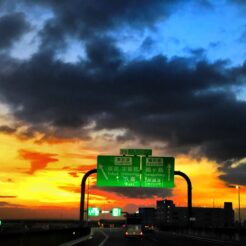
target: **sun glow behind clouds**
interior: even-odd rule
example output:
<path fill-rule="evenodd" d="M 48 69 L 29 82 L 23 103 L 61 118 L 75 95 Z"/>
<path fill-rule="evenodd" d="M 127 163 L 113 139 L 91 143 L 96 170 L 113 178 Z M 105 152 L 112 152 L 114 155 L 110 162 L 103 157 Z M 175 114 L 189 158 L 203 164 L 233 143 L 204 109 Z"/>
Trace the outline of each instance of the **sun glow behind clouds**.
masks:
<path fill-rule="evenodd" d="M 83 143 L 75 142 L 51 145 L 47 143 L 38 145 L 31 141 L 25 143 L 25 148 L 44 154 L 47 153 L 55 154 L 58 161 L 49 163 L 42 169 L 40 169 L 31 175 L 27 172 L 30 170 L 31 162 L 29 158 L 24 159 L 19 157 L 18 152 L 23 146 L 23 141 L 16 139 L 12 136 L 0 135 L 0 142 L 1 154 L 0 158 L 2 162 L 1 171 L 1 186 L 5 196 L 18 196 L 15 198 L 4 199 L 10 204 L 17 204 L 18 209 L 31 207 L 34 209 L 38 206 L 48 206 L 43 212 L 47 210 L 52 211 L 52 206 L 58 206 L 62 212 L 64 206 L 70 206 L 71 210 L 66 217 L 76 216 L 79 207 L 80 193 L 80 185 L 83 174 L 88 170 L 95 168 L 97 153 L 93 152 L 93 142 Z M 216 193 L 216 206 L 223 206 L 223 201 L 231 201 L 236 202 L 236 198 L 231 190 L 227 188 L 223 182 L 218 179 L 219 173 L 217 167 L 217 163 L 206 160 L 207 159 L 197 160 L 192 159 L 187 156 L 178 156 L 176 160 L 176 165 L 175 170 L 180 170 L 184 172 L 191 178 L 193 186 L 193 199 L 194 205 L 205 206 L 209 206 Z M 90 195 L 90 204 L 107 208 L 118 206 L 125 208 L 130 204 L 134 204 L 133 208 L 144 205 L 155 206 L 155 201 L 165 197 L 146 198 L 143 205 L 143 200 L 139 198 L 129 198 L 122 195 L 119 196 L 116 191 L 110 192 L 99 190 L 95 187 L 95 175 L 90 178 L 91 182 Z M 173 191 L 173 195 L 167 198 L 174 200 L 176 204 L 186 206 L 186 184 L 181 178 L 175 177 L 175 187 Z M 115 146 L 115 152 L 110 148 L 104 153 L 111 154 L 116 154 L 121 147 L 116 141 L 111 139 L 112 144 Z M 104 130 L 97 138 L 103 137 L 106 132 Z M 244 206 L 244 195 L 242 191 L 242 206 Z M 158 151 L 153 150 L 155 155 L 159 155 Z M 52 212 L 55 217 L 58 213 Z M 120 132 L 109 132 L 116 134 Z M 90 145 L 91 149 L 85 147 Z M 104 146 L 101 150 L 105 150 Z M 11 169 L 11 177 L 9 174 Z"/>
<path fill-rule="evenodd" d="M 1 103 L 0 104 L 0 116 L 5 116 L 10 113 L 9 107 L 5 104 Z"/>
<path fill-rule="evenodd" d="M 36 175 L 31 177 L 27 176 L 25 181 L 20 184 L 18 188 L 18 194 L 20 194 L 19 199 L 23 200 L 27 202 L 28 200 L 35 201 L 39 203 L 45 203 L 49 204 L 71 202 L 75 202 L 79 200 L 79 194 L 71 192 L 64 191 L 66 190 L 58 188 L 66 183 L 75 183 L 79 188 L 80 180 L 74 180 L 67 172 L 63 170 L 59 171 L 59 170 L 54 171 L 50 170 L 51 171 L 41 171 Z"/>
<path fill-rule="evenodd" d="M 6 104 L 3 104 L 0 100 L 0 126 L 3 125 L 12 126 L 14 123 L 15 122 L 11 114 L 10 109 Z"/>
<path fill-rule="evenodd" d="M 244 126 L 243 107 L 246 97 L 246 89 L 238 83 L 229 83 L 232 87 L 228 88 L 227 81 L 221 81 L 221 88 L 213 84 L 193 95 L 195 86 L 187 82 L 194 77 L 194 84 L 198 85 L 202 76 L 209 74 L 217 81 L 217 73 L 213 76 L 215 65 L 209 63 L 218 59 L 231 61 L 224 71 L 230 73 L 230 66 L 235 66 L 235 69 L 244 70 L 238 66 L 245 58 L 245 50 L 243 38 L 243 29 L 246 25 L 245 17 L 230 1 L 218 0 L 209 7 L 199 7 L 196 1 L 174 5 L 173 12 L 160 22 L 145 26 L 146 21 L 139 27 L 124 19 L 113 31 L 102 25 L 99 34 L 91 21 L 78 10 L 78 16 L 68 16 L 67 22 L 64 18 L 69 11 L 53 5 L 53 1 L 45 1 L 46 9 L 35 4 L 16 4 L 15 8 L 3 11 L 25 12 L 24 22 L 30 23 L 30 28 L 11 41 L 12 47 L 7 47 L 1 54 L 18 58 L 16 64 L 24 64 L 23 69 L 14 68 L 9 72 L 11 65 L 3 59 L 2 76 L 4 80 L 0 81 L 2 97 L 12 105 L 18 105 L 26 99 L 36 98 L 16 108 L 17 113 L 15 120 L 11 115 L 11 108 L 0 103 L 0 156 L 1 166 L 0 181 L 2 206 L 33 209 L 39 210 L 38 206 L 42 206 L 46 211 L 55 214 L 54 210 L 63 210 L 68 206 L 78 209 L 81 178 L 86 171 L 95 167 L 97 154 L 119 155 L 119 148 L 138 147 L 152 147 L 154 155 L 165 156 L 173 152 L 187 153 L 185 149 L 177 150 L 178 146 L 170 147 L 172 141 L 184 140 L 184 146 L 191 144 L 191 152 L 195 152 L 192 146 L 212 150 L 218 153 L 227 153 L 237 141 L 239 136 L 243 138 L 245 132 L 242 128 L 235 134 L 237 113 L 231 118 L 231 112 L 225 113 L 225 117 L 214 117 L 222 120 L 209 121 L 206 127 L 198 124 L 205 120 L 197 114 L 193 122 L 198 122 L 196 134 L 192 128 L 190 136 L 180 134 L 192 127 L 193 121 L 189 121 L 185 130 L 183 123 L 193 115 L 194 108 L 188 105 L 183 111 L 183 104 L 195 94 L 196 99 L 203 98 L 200 102 L 192 101 L 202 115 L 222 103 L 227 91 L 235 92 L 238 101 L 227 106 L 232 112 L 235 105 L 241 108 L 239 122 Z M 195 206 L 211 205 L 216 193 L 216 204 L 223 206 L 223 201 L 233 201 L 235 206 L 237 199 L 234 190 L 228 188 L 221 178 L 220 164 L 204 158 L 196 160 L 187 154 L 187 156 L 177 156 L 176 169 L 189 174 L 193 184 L 193 201 Z M 122 75 L 126 75 L 123 86 L 130 91 L 131 87 L 128 81 L 133 85 L 140 78 L 139 93 L 146 93 L 143 99 L 149 99 L 146 104 L 142 102 L 140 110 L 125 93 L 123 103 L 117 105 L 116 100 L 108 100 L 109 104 L 100 105 L 105 90 L 111 91 L 106 82 L 112 80 L 105 75 L 112 69 L 113 74 L 119 73 L 112 67 L 104 69 L 103 62 L 97 63 L 97 55 L 108 58 L 110 51 L 116 52 L 117 59 L 122 59 L 121 67 L 128 67 L 133 69 L 122 71 Z M 158 77 L 147 72 L 144 79 L 141 75 L 149 69 L 142 69 L 135 74 L 135 62 L 128 62 L 137 59 L 147 66 L 153 64 L 159 67 L 156 71 L 162 70 L 158 62 L 154 64 L 150 57 L 163 54 L 163 64 L 168 65 L 172 59 L 206 63 L 207 69 L 199 76 L 194 76 L 192 68 L 181 76 L 182 83 L 173 79 L 169 86 L 163 87 L 158 83 Z M 100 124 L 100 120 L 93 121 L 82 129 L 73 126 L 60 128 L 58 125 L 32 124 L 35 112 L 46 117 L 43 122 L 56 122 L 53 117 L 71 102 L 56 102 L 56 94 L 62 98 L 73 98 L 74 88 L 79 96 L 70 110 L 65 110 L 62 114 L 74 113 L 85 120 L 89 114 L 83 114 L 91 105 L 96 115 L 107 114 L 116 116 L 114 124 Z M 150 108 L 152 113 L 160 105 L 160 114 L 166 115 L 165 106 L 172 108 L 165 101 L 159 100 L 157 96 L 147 98 L 152 92 L 149 85 L 158 89 L 152 91 L 157 95 L 163 90 L 161 97 L 166 98 L 172 83 L 181 101 L 176 100 L 171 103 L 179 108 L 184 117 L 165 122 L 160 127 L 161 117 L 144 129 L 153 134 L 153 139 L 149 140 L 148 135 L 143 132 L 137 138 L 137 133 L 141 132 L 141 126 L 151 114 L 144 110 Z M 109 206 L 113 204 L 124 207 L 155 206 L 155 200 L 168 197 L 160 197 L 141 199 L 113 192 L 102 191 L 92 186 L 90 204 Z M 38 77 L 32 77 L 32 59 L 25 62 L 36 53 L 40 55 L 44 51 L 55 59 L 49 66 L 55 76 L 48 74 L 40 82 Z M 186 206 L 186 185 L 184 180 L 175 177 L 176 186 L 169 198 L 182 205 Z M 94 71 L 89 75 L 93 82 L 87 84 L 87 76 L 74 77 L 73 71 L 80 71 L 76 74 L 86 74 L 86 66 L 99 67 L 99 75 Z M 88 32 L 95 32 L 91 40 L 84 36 L 79 40 L 80 23 L 88 23 Z M 128 108 L 137 115 L 132 118 L 126 114 L 123 124 L 118 108 Z M 29 124 L 18 120 L 18 115 L 26 115 L 23 109 L 31 107 L 28 116 L 23 118 L 29 120 Z M 212 92 L 221 92 L 221 97 L 215 99 L 214 104 L 207 103 Z M 230 166 L 236 172 L 240 172 L 238 167 L 244 167 L 244 158 Z M 90 86 L 95 81 L 99 81 L 102 86 L 99 93 Z M 122 86 L 111 92 L 121 100 Z M 190 87 L 182 100 L 183 80 Z M 51 86 L 54 92 L 51 100 L 41 104 L 50 93 Z M 104 52 L 94 52 L 100 43 L 106 48 Z M 69 27 L 69 22 L 74 20 L 79 25 L 74 29 Z M 246 206 L 245 192 L 242 188 L 242 206 Z M 169 73 L 164 71 L 168 76 L 162 77 L 163 85 L 168 81 Z M 227 144 L 224 140 L 232 135 L 236 137 Z M 37 72 L 42 70 L 43 64 L 36 63 Z M 88 1 L 88 6 L 97 8 L 92 1 Z M 74 107 L 86 109 L 72 112 Z M 123 77 L 116 75 L 116 80 L 120 82 Z M 116 110 L 109 111 L 114 102 Z M 168 126 L 166 134 L 160 130 Z M 240 141 L 241 151 L 244 149 L 243 141 Z M 74 212 L 70 211 L 67 217 L 74 216 Z M 60 73 L 59 69 L 64 71 L 68 68 L 68 73 Z M 228 108 L 218 106 L 221 112 Z M 50 111 L 49 115 L 41 114 L 46 110 Z M 40 109 L 35 110 L 35 105 L 42 105 Z M 114 45 L 119 47 L 121 51 L 114 50 Z M 130 93 L 138 93 L 138 88 L 136 88 Z M 100 35 L 109 39 L 99 40 Z M 181 126 L 172 127 L 177 121 Z M 238 155 L 237 151 L 232 151 L 231 155 Z M 228 129 L 223 132 L 223 123 Z M 212 133 L 213 121 L 216 125 Z M 95 176 L 90 183 L 95 184 Z M 90 59 L 87 64 L 87 52 Z M 94 101 L 93 96 L 100 98 Z M 175 108 L 172 113 L 176 117 Z M 216 158 L 209 154 L 210 159 Z M 131 72 L 136 75 L 131 78 Z M 219 147 L 225 144 L 225 149 Z M 24 67 L 31 67 L 25 71 Z M 233 121 L 226 121 L 229 117 Z M 176 64 L 174 70 L 179 68 Z M 109 45 L 104 45 L 105 40 Z M 46 72 L 46 66 L 42 72 Z"/>

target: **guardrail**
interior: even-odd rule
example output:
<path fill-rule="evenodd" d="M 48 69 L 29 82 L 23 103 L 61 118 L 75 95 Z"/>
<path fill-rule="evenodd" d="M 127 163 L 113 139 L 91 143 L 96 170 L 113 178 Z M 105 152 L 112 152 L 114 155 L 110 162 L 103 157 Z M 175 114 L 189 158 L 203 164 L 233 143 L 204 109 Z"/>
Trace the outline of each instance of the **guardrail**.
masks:
<path fill-rule="evenodd" d="M 213 239 L 232 242 L 239 243 L 238 245 L 246 245 L 246 228 L 199 228 L 194 228 L 170 226 L 165 226 L 167 227 L 161 226 L 163 227 L 158 228 L 163 231 L 167 231 L 174 232 L 178 234 L 194 236 L 211 239 Z"/>

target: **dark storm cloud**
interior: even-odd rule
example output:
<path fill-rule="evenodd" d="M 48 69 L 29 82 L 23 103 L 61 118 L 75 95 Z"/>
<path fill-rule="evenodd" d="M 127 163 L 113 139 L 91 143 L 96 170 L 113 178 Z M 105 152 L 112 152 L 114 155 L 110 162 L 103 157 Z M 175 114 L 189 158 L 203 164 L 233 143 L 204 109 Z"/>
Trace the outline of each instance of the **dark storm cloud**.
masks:
<path fill-rule="evenodd" d="M 35 133 L 34 129 L 28 129 L 22 130 L 20 129 L 21 125 L 20 125 L 16 127 L 10 127 L 6 125 L 1 125 L 0 128 L 0 133 L 6 134 L 9 135 L 14 135 L 20 139 L 23 140 L 31 139 L 34 138 L 35 134 Z M 36 130 L 39 131 L 40 131 L 40 129 Z"/>
<path fill-rule="evenodd" d="M 113 40 L 105 37 L 101 38 L 93 39 L 87 42 L 86 47 L 87 55 L 89 62 L 87 65 L 88 69 L 90 68 L 93 69 L 100 69 L 104 74 L 107 70 L 109 74 L 112 70 L 114 73 L 116 69 L 121 65 L 122 65 L 123 59 L 120 52 L 114 45 Z"/>
<path fill-rule="evenodd" d="M 167 150 L 170 154 L 183 153 L 188 153 L 194 148 L 198 149 L 198 154 L 222 162 L 232 159 L 240 159 L 245 157 L 246 141 L 246 102 L 236 100 L 232 87 L 239 86 L 245 82 L 246 72 L 246 63 L 236 68 L 227 68 L 227 64 L 224 60 L 210 63 L 203 57 L 206 53 L 203 49 L 191 50 L 192 58 L 175 57 L 168 60 L 163 54 L 149 59 L 139 58 L 130 62 L 117 47 L 112 37 L 117 35 L 114 31 L 124 29 L 126 25 L 143 30 L 151 27 L 161 18 L 165 18 L 172 13 L 174 5 L 183 1 L 142 0 L 140 5 L 140 0 L 115 1 L 107 0 L 61 1 L 32 1 L 24 0 L 28 4 L 32 3 L 52 9 L 54 16 L 45 23 L 44 28 L 40 31 L 41 43 L 39 51 L 28 60 L 18 61 L 5 55 L 0 57 L 0 99 L 8 104 L 16 118 L 35 126 L 35 129 L 48 133 L 44 126 L 50 126 L 56 136 L 62 136 L 66 128 L 77 129 L 95 121 L 97 130 L 121 128 L 126 129 L 127 135 L 119 137 L 119 141 L 129 139 L 138 138 L 143 141 L 161 141 L 168 143 Z M 79 38 L 85 45 L 86 59 L 74 64 L 65 63 L 54 59 L 57 50 L 63 51 L 66 36 Z M 147 51 L 153 47 L 153 40 L 145 39 L 142 47 Z M 10 43 L 21 35 L 17 30 Z M 208 1 L 199 1 L 200 4 L 207 5 Z M 79 136 L 86 136 L 86 130 Z M 109 38 L 109 31 L 114 34 Z"/>
<path fill-rule="evenodd" d="M 154 49 L 155 43 L 155 41 L 150 37 L 146 37 L 148 38 L 145 38 L 141 45 L 141 50 L 143 51 L 147 50 L 151 50 Z"/>
<path fill-rule="evenodd" d="M 120 32 L 127 26 L 136 29 L 154 28 L 154 25 L 157 21 L 165 19 L 178 7 L 185 3 L 181 0 L 140 0 L 126 0 L 122 1 L 106 0 L 74 0 L 72 3 L 66 0 L 60 0 L 58 4 L 56 0 L 22 0 L 21 2 L 28 5 L 32 4 L 45 7 L 53 11 L 54 17 L 47 21 L 44 28 L 41 33 L 42 41 L 41 49 L 51 49 L 55 47 L 58 49 L 62 49 L 66 45 L 64 41 L 68 34 L 74 37 L 85 39 L 96 36 L 100 33 L 103 33 L 115 31 Z M 207 1 L 200 0 L 196 2 L 199 6 L 206 8 L 208 7 Z"/>
<path fill-rule="evenodd" d="M 155 198 L 156 196 L 161 197 L 167 197 L 172 195 L 172 190 L 170 189 L 149 188 L 126 187 L 98 187 L 94 185 L 92 186 L 91 186 L 90 190 L 97 193 L 99 193 L 95 191 L 106 191 L 110 193 L 114 193 L 120 196 L 122 196 L 122 200 L 124 197 L 135 198 Z M 81 192 L 81 190 L 78 186 L 70 185 L 66 185 L 64 186 L 60 186 L 59 188 L 70 192 L 79 193 Z M 77 178 L 79 176 L 69 173 L 73 177 Z"/>
<path fill-rule="evenodd" d="M 11 134 L 16 132 L 16 129 L 14 128 L 8 127 L 10 126 L 2 125 L 4 126 L 0 126 L 0 133 Z"/>
<path fill-rule="evenodd" d="M 188 48 L 184 50 L 186 51 L 192 55 L 198 58 L 199 58 L 203 57 L 206 53 L 206 50 L 201 48 L 197 49 L 192 49 Z"/>
<path fill-rule="evenodd" d="M 72 2 L 65 0 L 60 0 L 59 3 L 55 0 L 24 0 L 20 1 L 12 1 L 11 6 L 21 6 L 21 8 L 25 9 L 25 4 L 28 8 L 35 5 L 46 8 L 52 11 L 53 17 L 46 22 L 44 28 L 40 33 L 42 40 L 41 49 L 62 49 L 65 45 L 65 37 L 70 36 L 85 39 L 89 37 L 110 31 L 117 29 L 121 30 L 125 28 L 126 25 L 132 28 L 139 28 L 143 29 L 147 27 L 153 27 L 156 21 L 166 18 L 170 13 L 173 6 L 177 3 L 182 3 L 182 0 L 169 0 L 165 1 L 161 0 L 141 0 L 141 3 L 137 0 L 126 0 L 122 1 L 104 0 L 75 0 Z M 6 1 L 2 1 L 8 8 L 10 4 Z"/>
<path fill-rule="evenodd" d="M 228 167 L 226 167 L 226 166 L 222 168 L 222 171 L 226 173 L 222 175 L 221 174 L 220 178 L 230 184 L 241 185 L 245 185 L 246 187 L 246 181 L 245 177 L 246 171 L 246 162 L 244 163 L 243 163 L 239 166 L 234 168 Z"/>
<path fill-rule="evenodd" d="M 104 187 L 94 187 L 94 189 L 103 190 L 108 192 L 112 192 L 117 194 L 118 195 L 127 197 L 132 198 L 154 198 L 155 196 L 162 197 L 167 197 L 172 195 L 172 190 L 170 189 L 166 189 L 150 188 L 146 188 L 120 187 L 112 187 L 108 188 Z"/>
<path fill-rule="evenodd" d="M 25 2 L 48 6 L 51 7 L 55 14 L 57 21 L 53 22 L 53 27 L 56 25 L 63 29 L 70 31 L 84 33 L 88 34 L 89 32 L 100 31 L 107 29 L 127 23 L 133 25 L 144 25 L 153 24 L 157 20 L 161 18 L 165 18 L 170 9 L 175 3 L 182 2 L 181 0 L 172 1 L 170 0 L 165 1 L 159 0 L 143 0 L 140 2 L 137 0 L 128 0 L 122 1 L 102 0 L 101 1 L 95 0 L 76 0 L 71 3 L 65 0 L 59 1 L 59 5 L 56 0 L 44 0 L 38 1 L 26 0 Z"/>
<path fill-rule="evenodd" d="M 199 147 L 200 153 L 218 161 L 223 161 L 233 158 L 243 158 L 245 154 L 246 144 L 244 140 L 246 135 L 246 102 L 238 101 L 230 90 L 230 86 L 241 85 L 237 77 L 245 76 L 245 66 L 227 70 L 223 61 L 211 64 L 205 61 L 201 61 L 197 63 L 183 58 L 176 58 L 169 60 L 162 56 L 155 57 L 150 60 L 137 60 L 130 63 L 124 63 L 123 57 L 110 40 L 98 39 L 98 48 L 91 48 L 96 46 L 94 40 L 87 45 L 88 61 L 75 64 L 67 64 L 60 61 L 55 61 L 50 53 L 40 53 L 34 56 L 28 61 L 16 64 L 12 62 L 11 73 L 6 72 L 0 75 L 0 87 L 2 96 L 7 103 L 15 109 L 14 114 L 20 119 L 34 124 L 48 123 L 56 127 L 67 127 L 74 128 L 84 126 L 95 119 L 97 124 L 96 129 L 107 129 L 122 128 L 130 130 L 132 135 L 143 139 L 164 141 L 169 143 L 168 149 L 173 153 L 186 153 L 195 147 Z"/>
<path fill-rule="evenodd" d="M 28 23 L 25 18 L 25 15 L 22 13 L 13 13 L 11 14 L 5 15 L 0 17 L 0 49 L 7 48 L 9 48 L 13 43 L 15 41 L 28 31 L 30 29 L 30 25 Z"/>

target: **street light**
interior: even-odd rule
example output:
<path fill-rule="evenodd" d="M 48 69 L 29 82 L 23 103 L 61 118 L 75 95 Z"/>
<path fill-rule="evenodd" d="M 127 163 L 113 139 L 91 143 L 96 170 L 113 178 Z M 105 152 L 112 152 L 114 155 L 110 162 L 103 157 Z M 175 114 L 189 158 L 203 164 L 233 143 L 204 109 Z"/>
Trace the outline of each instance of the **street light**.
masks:
<path fill-rule="evenodd" d="M 241 221 L 240 206 L 240 186 L 236 185 L 236 189 L 238 190 L 238 215 L 239 225 L 241 225 Z"/>
<path fill-rule="evenodd" d="M 90 187 L 90 178 L 88 178 L 87 192 L 87 223 L 88 221 L 88 215 L 89 201 L 89 195 L 90 189 L 89 191 Z"/>

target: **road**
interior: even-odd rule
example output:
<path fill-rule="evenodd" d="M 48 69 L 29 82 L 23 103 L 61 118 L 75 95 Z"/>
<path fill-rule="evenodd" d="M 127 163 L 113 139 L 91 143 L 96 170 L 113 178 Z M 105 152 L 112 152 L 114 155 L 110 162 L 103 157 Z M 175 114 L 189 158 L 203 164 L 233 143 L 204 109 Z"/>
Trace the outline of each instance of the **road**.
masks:
<path fill-rule="evenodd" d="M 146 246 L 184 246 L 188 245 L 197 246 L 231 246 L 238 245 L 233 243 L 210 240 L 203 239 L 198 237 L 190 237 L 182 235 L 178 235 L 174 233 L 170 233 L 158 231 L 151 233 L 146 233 L 143 239 L 128 239 L 124 238 L 123 233 L 123 229 L 119 228 L 93 228 L 91 236 L 88 240 L 75 244 L 69 244 L 67 245 L 86 246 L 117 246 L 130 245 L 139 246 L 137 245 Z"/>

